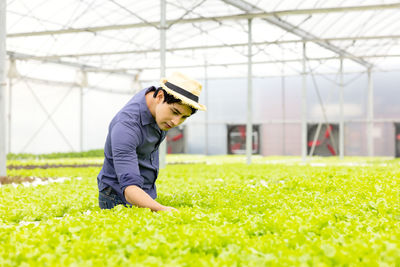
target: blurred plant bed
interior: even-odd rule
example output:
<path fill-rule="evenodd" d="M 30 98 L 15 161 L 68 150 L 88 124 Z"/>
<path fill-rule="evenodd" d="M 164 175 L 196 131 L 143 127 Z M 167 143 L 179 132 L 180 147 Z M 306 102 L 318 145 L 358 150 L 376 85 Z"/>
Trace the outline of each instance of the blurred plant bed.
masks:
<path fill-rule="evenodd" d="M 98 164 L 92 163 L 94 164 L 34 164 L 24 165 L 12 164 L 7 166 L 7 169 L 11 170 L 16 169 L 16 170 L 21 169 L 34 169 L 38 168 L 42 169 L 57 168 L 76 168 L 95 167 L 101 167 L 102 165 L 103 164 Z"/>
<path fill-rule="evenodd" d="M 33 160 L 50 159 L 71 158 L 79 158 L 100 157 L 104 157 L 104 150 L 102 149 L 94 149 L 96 150 L 92 150 L 80 152 L 61 152 L 45 154 L 40 154 L 18 153 L 20 154 L 9 153 L 7 156 L 7 160 Z"/>
<path fill-rule="evenodd" d="M 45 181 L 49 179 L 50 178 L 44 177 L 35 177 L 17 176 L 0 176 L 0 183 L 1 185 L 8 184 L 18 184 L 27 183 L 25 182 L 31 183 L 38 179 Z"/>

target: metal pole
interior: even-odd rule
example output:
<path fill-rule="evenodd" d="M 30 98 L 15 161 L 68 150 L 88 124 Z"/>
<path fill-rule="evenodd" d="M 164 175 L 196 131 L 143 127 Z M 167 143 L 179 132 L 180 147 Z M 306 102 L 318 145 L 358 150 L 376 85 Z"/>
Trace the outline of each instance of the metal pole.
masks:
<path fill-rule="evenodd" d="M 207 63 L 207 59 L 205 60 L 204 77 L 204 90 L 205 104 L 208 108 L 208 74 Z M 209 144 L 208 135 L 208 111 L 206 111 L 205 113 L 204 111 L 205 119 L 205 125 L 204 123 L 205 131 L 205 155 L 208 155 L 208 142 Z"/>
<path fill-rule="evenodd" d="M 303 49 L 302 70 L 302 123 L 301 142 L 302 160 L 305 161 L 307 156 L 307 98 L 306 77 L 306 44 L 307 43 L 303 42 Z"/>
<path fill-rule="evenodd" d="M 80 125 L 79 130 L 79 138 L 80 152 L 84 151 L 84 90 L 87 86 L 88 88 L 88 83 L 87 72 L 83 69 L 81 69 L 79 73 L 80 80 L 79 81 L 79 87 L 80 99 L 79 97 L 80 105 L 80 112 L 79 117 L 80 115 L 79 121 Z"/>
<path fill-rule="evenodd" d="M 160 54 L 160 78 L 165 77 L 166 55 L 166 0 L 160 0 Z M 167 143 L 166 139 L 160 144 L 159 151 L 159 167 L 161 168 L 165 168 L 166 162 L 166 157 Z"/>
<path fill-rule="evenodd" d="M 282 66 L 281 77 L 282 96 L 282 147 L 283 155 L 286 155 L 286 129 L 285 125 L 286 113 L 286 108 L 285 103 L 286 105 L 285 96 L 285 79 L 284 62 Z"/>
<path fill-rule="evenodd" d="M 305 38 L 304 34 L 300 34 L 297 32 L 304 32 L 297 26 L 284 21 L 280 24 L 276 21 L 282 21 L 282 16 L 301 15 L 323 14 L 350 11 L 366 11 L 370 10 L 374 11 L 379 10 L 398 9 L 400 5 L 399 3 L 384 4 L 341 7 L 319 8 L 286 10 L 271 12 L 266 12 L 260 8 L 244 1 L 232 0 L 223 0 L 223 1 L 240 9 L 247 13 L 244 14 L 205 17 L 201 16 L 193 18 L 179 19 L 168 20 L 168 23 L 181 24 L 189 24 L 201 22 L 234 20 L 235 21 L 242 19 L 261 18 L 266 20 L 273 24 L 283 25 L 287 27 L 283 29 L 289 28 L 288 32 L 293 32 L 301 38 Z M 31 36 L 50 35 L 84 32 L 95 32 L 111 30 L 115 30 L 147 27 L 151 26 L 156 27 L 160 23 L 157 21 L 143 21 L 131 24 L 99 26 L 95 27 L 73 28 L 58 30 L 26 32 L 10 34 L 6 37 L 10 38 Z M 324 47 L 332 47 L 330 50 L 337 53 L 339 49 L 328 43 Z"/>
<path fill-rule="evenodd" d="M 79 89 L 80 89 L 80 140 L 80 151 L 83 152 L 83 143 L 84 121 L 83 123 L 84 117 L 84 93 L 83 91 L 84 89 L 82 85 Z"/>
<path fill-rule="evenodd" d="M 344 91 L 343 72 L 343 58 L 341 58 L 340 61 L 340 87 L 339 91 L 340 95 L 340 116 L 339 135 L 339 151 L 340 159 L 343 159 L 344 157 Z"/>
<path fill-rule="evenodd" d="M 367 133 L 368 147 L 368 156 L 373 158 L 374 154 L 374 146 L 373 141 L 374 143 L 373 136 L 373 121 L 374 117 L 373 112 L 373 96 L 374 92 L 373 91 L 373 81 L 372 77 L 371 68 L 368 68 L 368 120 L 368 129 Z"/>
<path fill-rule="evenodd" d="M 6 85 L 5 78 L 6 42 L 6 1 L 0 1 L 0 176 L 6 176 L 7 173 L 6 168 L 6 124 L 5 103 L 6 105 L 5 96 Z"/>
<path fill-rule="evenodd" d="M 9 77 L 9 89 L 8 112 L 8 151 L 6 152 L 11 153 L 11 145 L 12 129 L 11 131 L 12 125 L 12 96 L 13 78 L 11 77 Z"/>
<path fill-rule="evenodd" d="M 248 79 L 247 98 L 247 114 L 246 137 L 246 152 L 247 164 L 251 164 L 252 148 L 252 131 L 253 133 L 252 126 L 252 21 L 250 18 L 248 21 L 248 74 L 247 81 Z"/>

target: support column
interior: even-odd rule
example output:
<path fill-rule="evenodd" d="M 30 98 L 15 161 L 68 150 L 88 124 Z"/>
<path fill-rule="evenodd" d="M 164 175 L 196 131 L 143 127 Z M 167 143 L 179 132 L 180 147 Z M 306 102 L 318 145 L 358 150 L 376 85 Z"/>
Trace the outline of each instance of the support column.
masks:
<path fill-rule="evenodd" d="M 8 89 L 9 87 L 8 94 L 8 136 L 8 146 L 7 153 L 11 153 L 11 149 L 12 131 L 12 100 L 13 82 L 13 77 L 10 75 L 8 75 L 9 84 Z M 10 69 L 15 62 L 14 60 L 10 60 Z"/>
<path fill-rule="evenodd" d="M 80 94 L 79 103 L 80 101 L 79 118 L 79 151 L 83 153 L 84 147 L 84 89 L 88 87 L 88 83 L 87 72 L 83 69 L 78 72 L 78 81 Z"/>
<path fill-rule="evenodd" d="M 307 98 L 306 77 L 306 44 L 307 43 L 303 42 L 303 48 L 302 69 L 302 125 L 301 130 L 302 128 L 301 135 L 301 150 L 302 160 L 305 161 L 307 156 Z"/>
<path fill-rule="evenodd" d="M 281 94 L 282 102 L 282 146 L 282 153 L 285 157 L 286 153 L 286 109 L 285 82 L 285 65 L 283 62 L 282 66 L 281 75 L 281 86 L 282 96 Z"/>
<path fill-rule="evenodd" d="M 246 154 L 247 164 L 251 164 L 252 150 L 252 134 L 253 132 L 252 127 L 253 129 L 252 120 L 252 21 L 250 18 L 248 21 L 248 74 L 247 78 L 248 82 L 247 95 L 247 113 L 246 136 Z"/>
<path fill-rule="evenodd" d="M 160 78 L 165 77 L 166 55 L 166 0 L 160 0 L 160 54 Z M 166 164 L 166 158 L 167 142 L 166 137 L 163 142 L 160 144 L 159 149 L 159 165 L 160 169 L 165 168 Z"/>
<path fill-rule="evenodd" d="M 205 106 L 208 107 L 208 71 L 207 64 L 208 64 L 207 60 L 205 60 L 204 77 L 204 86 L 203 91 L 204 89 Z M 206 111 L 205 113 L 204 111 L 205 121 L 204 125 L 205 129 L 205 149 L 204 154 L 207 155 L 209 154 L 208 149 L 208 142 L 209 144 L 208 135 L 208 111 Z"/>
<path fill-rule="evenodd" d="M 84 125 L 83 120 L 84 122 L 84 88 L 82 87 L 80 87 L 80 152 L 83 152 L 84 148 L 83 143 L 83 134 L 84 130 L 83 129 Z"/>
<path fill-rule="evenodd" d="M 367 129 L 368 155 L 369 157 L 373 157 L 374 155 L 373 125 L 374 116 L 373 101 L 373 93 L 374 95 L 373 88 L 373 81 L 372 77 L 371 68 L 368 68 L 368 131 Z"/>
<path fill-rule="evenodd" d="M 6 176 L 7 173 L 6 168 L 6 129 L 7 123 L 6 125 L 5 103 L 6 105 L 5 96 L 6 87 L 5 76 L 6 49 L 6 1 L 0 1 L 0 176 Z"/>
<path fill-rule="evenodd" d="M 79 89 L 80 91 L 80 128 L 79 126 L 80 131 L 79 135 L 80 145 L 80 152 L 83 152 L 83 134 L 84 130 L 83 129 L 84 125 L 83 120 L 84 122 L 84 87 L 81 85 Z"/>
<path fill-rule="evenodd" d="M 13 89 L 14 81 L 19 81 L 17 80 L 21 77 L 18 71 L 15 58 L 12 56 L 10 56 L 9 61 L 9 66 L 8 71 L 6 75 L 8 79 L 9 84 L 8 89 L 8 125 L 8 139 L 7 137 L 8 142 L 8 146 L 7 153 L 11 153 L 13 151 L 12 148 L 12 127 L 13 115 L 12 111 L 13 103 L 13 95 L 14 87 Z"/>
<path fill-rule="evenodd" d="M 339 155 L 340 159 L 343 159 L 344 157 L 344 91 L 343 72 L 343 58 L 341 58 L 340 61 L 340 92 L 340 116 L 339 135 Z"/>

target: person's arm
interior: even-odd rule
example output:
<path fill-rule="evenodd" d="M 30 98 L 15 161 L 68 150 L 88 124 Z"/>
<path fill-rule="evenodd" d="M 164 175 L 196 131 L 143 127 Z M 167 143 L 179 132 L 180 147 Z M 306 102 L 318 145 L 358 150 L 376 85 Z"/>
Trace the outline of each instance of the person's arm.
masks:
<path fill-rule="evenodd" d="M 143 178 L 140 174 L 138 163 L 138 157 L 136 151 L 137 146 L 141 145 L 142 139 L 139 125 L 129 124 L 126 122 L 119 122 L 111 129 L 111 141 L 114 166 L 117 174 L 118 180 L 124 195 L 126 201 L 133 205 L 144 208 L 149 208 L 153 211 L 160 211 L 162 210 L 167 211 L 176 210 L 174 208 L 163 206 L 149 196 L 146 192 L 141 189 L 143 185 Z"/>
<path fill-rule="evenodd" d="M 124 195 L 127 201 L 133 205 L 138 206 L 136 207 L 148 208 L 152 210 L 153 211 L 176 211 L 176 209 L 175 208 L 162 205 L 156 201 L 151 198 L 147 193 L 137 186 L 133 185 L 132 185 L 125 188 Z"/>

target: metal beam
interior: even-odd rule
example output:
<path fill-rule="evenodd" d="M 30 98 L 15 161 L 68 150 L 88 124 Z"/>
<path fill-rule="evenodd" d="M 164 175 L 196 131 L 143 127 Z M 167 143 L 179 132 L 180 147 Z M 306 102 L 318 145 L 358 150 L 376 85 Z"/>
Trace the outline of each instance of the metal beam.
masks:
<path fill-rule="evenodd" d="M 330 13 L 362 11 L 392 9 L 400 8 L 400 3 L 374 5 L 356 6 L 340 7 L 324 8 L 306 9 L 284 10 L 280 11 L 266 12 L 250 4 L 237 0 L 221 0 L 227 3 L 235 6 L 244 11 L 253 13 L 240 14 L 224 16 L 210 17 L 203 17 L 173 20 L 166 21 L 167 29 L 170 25 L 179 24 L 196 23 L 214 21 L 239 20 L 245 20 L 253 18 L 275 18 L 280 16 L 301 15 L 324 14 Z M 151 27 L 159 28 L 160 21 L 153 21 L 151 22 L 143 22 L 130 24 L 116 25 L 108 25 L 95 27 L 73 28 L 45 31 L 32 32 L 12 33 L 8 34 L 7 38 L 34 36 L 52 35 L 61 34 L 80 33 L 84 32 L 93 34 L 97 32 L 111 30 L 119 30 L 136 28 Z"/>
<path fill-rule="evenodd" d="M 275 119 L 277 120 L 270 119 L 272 120 L 254 120 L 253 123 L 256 124 L 281 124 L 284 122 L 288 124 L 297 124 L 297 125 L 301 124 L 301 119 L 296 119 L 286 120 L 284 121 L 280 119 Z M 210 126 L 212 123 L 213 125 L 220 124 L 224 125 L 229 124 L 244 124 L 247 122 L 243 121 L 238 121 L 214 120 L 210 120 L 209 122 Z M 393 123 L 398 122 L 400 121 L 400 117 L 396 118 L 382 119 L 374 119 L 373 122 L 376 123 Z M 363 119 L 350 119 L 345 121 L 345 123 L 358 123 L 367 124 L 368 120 L 365 118 Z M 204 124 L 204 121 L 199 120 L 201 121 L 193 121 L 186 123 L 189 125 L 195 124 L 196 125 Z M 318 120 L 314 119 L 310 119 L 307 121 L 311 124 L 317 124 L 321 122 L 318 118 Z M 339 123 L 339 120 L 335 119 L 336 120 L 329 120 L 329 124 Z"/>
<path fill-rule="evenodd" d="M 74 87 L 79 88 L 81 84 L 72 82 L 70 82 L 54 81 L 41 79 L 22 75 L 19 78 L 24 80 L 25 81 L 52 86 L 70 87 Z M 92 91 L 96 91 L 100 92 L 113 94 L 130 95 L 132 96 L 135 92 L 121 89 L 121 90 L 110 89 L 102 87 L 90 86 L 88 86 L 87 89 Z"/>
<path fill-rule="evenodd" d="M 159 49 L 160 56 L 160 78 L 161 78 L 165 77 L 166 71 L 166 31 L 167 27 L 166 22 L 166 0 L 160 0 L 160 22 L 159 26 L 160 30 L 160 51 Z M 159 147 L 159 167 L 161 168 L 165 168 L 166 164 L 167 141 L 167 138 L 165 138 L 163 142 L 162 141 Z"/>
<path fill-rule="evenodd" d="M 13 92 L 13 77 L 9 77 L 8 79 L 9 83 L 8 89 L 9 87 L 8 94 L 8 132 L 8 146 L 7 153 L 11 153 L 12 149 L 12 115 Z"/>
<path fill-rule="evenodd" d="M 268 64 L 283 63 L 298 62 L 302 62 L 301 58 L 296 59 L 279 60 L 263 61 L 253 61 L 253 65 L 260 64 Z M 209 67 L 227 67 L 234 66 L 247 65 L 247 62 L 234 62 L 230 63 L 216 63 L 206 65 Z M 124 71 L 128 71 L 151 70 L 156 70 L 160 67 L 155 66 L 153 67 L 143 67 L 121 68 L 115 70 Z M 166 68 L 173 68 L 177 69 L 188 68 L 204 68 L 204 64 L 197 64 L 193 65 L 170 65 Z M 320 57 L 312 58 L 308 57 L 306 61 L 319 61 L 338 60 L 342 57 Z M 373 55 L 369 56 L 363 56 L 363 58 L 381 58 L 400 57 L 400 55 Z M 344 57 L 342 58 L 347 59 L 352 59 L 350 58 Z"/>
<path fill-rule="evenodd" d="M 285 67 L 283 62 L 281 72 L 281 102 L 282 116 L 282 120 L 284 121 L 282 124 L 282 155 L 286 155 L 286 126 L 285 122 L 286 118 L 286 105 L 285 82 L 286 79 L 285 74 Z"/>
<path fill-rule="evenodd" d="M 56 59 L 69 57 L 72 58 L 84 57 L 101 56 L 117 55 L 134 54 L 155 53 L 159 53 L 160 49 L 158 47 L 153 49 L 133 50 L 117 51 L 113 51 L 93 52 L 89 53 L 67 54 L 60 54 L 41 56 L 37 56 L 25 57 L 25 59 L 34 59 L 38 60 L 51 59 Z M 337 37 L 323 38 L 309 39 L 305 42 L 320 42 L 343 41 L 372 40 L 391 39 L 400 39 L 400 35 L 386 35 L 382 36 L 366 36 L 344 37 Z M 247 43 L 233 43 L 235 44 L 223 45 L 195 46 L 181 47 L 165 49 L 168 52 L 182 51 L 191 50 L 216 49 L 223 48 L 227 48 L 242 47 L 247 46 Z M 305 41 L 297 39 L 298 40 L 287 40 L 264 42 L 253 42 L 253 46 L 270 45 L 276 45 L 296 43 L 302 43 Z"/>
<path fill-rule="evenodd" d="M 367 122 L 368 120 L 367 133 L 367 142 L 368 156 L 373 158 L 374 154 L 374 138 L 373 134 L 374 128 L 374 103 L 373 99 L 374 91 L 372 75 L 372 71 L 370 67 L 368 70 L 368 102 L 367 109 L 368 115 Z"/>
<path fill-rule="evenodd" d="M 6 118 L 6 111 L 5 107 L 6 103 L 6 83 L 5 79 L 6 55 L 6 1 L 0 1 L 0 176 L 7 176 L 6 165 L 6 125 L 7 127 Z"/>
<path fill-rule="evenodd" d="M 306 81 L 307 77 L 306 70 L 306 43 L 303 43 L 303 50 L 302 71 L 302 97 L 301 124 L 301 152 L 302 160 L 306 162 L 307 152 L 307 90 Z"/>
<path fill-rule="evenodd" d="M 277 26 L 282 29 L 286 31 L 296 35 L 300 37 L 304 40 L 317 39 L 318 37 L 310 33 L 303 30 L 299 27 L 281 19 L 278 14 L 277 16 L 266 17 L 263 19 L 273 25 Z M 373 65 L 361 58 L 359 58 L 342 49 L 327 42 L 314 42 L 324 48 L 334 52 L 339 55 L 343 57 L 351 57 L 352 60 L 370 69 Z M 221 0 L 224 2 L 232 5 L 244 11 L 249 12 L 255 12 L 253 11 L 263 12 L 263 10 L 242 0 Z M 390 8 L 399 8 L 400 4 L 396 4 Z M 375 8 L 379 8 L 376 5 Z"/>
<path fill-rule="evenodd" d="M 80 94 L 80 99 L 79 97 L 80 103 L 80 107 L 79 111 L 80 115 L 79 122 L 79 136 L 80 152 L 83 152 L 84 150 L 84 111 L 84 89 L 82 86 L 79 88 Z"/>
<path fill-rule="evenodd" d="M 340 59 L 340 80 L 339 84 L 340 86 L 339 90 L 340 108 L 340 116 L 339 135 L 339 155 L 340 159 L 344 159 L 344 90 L 343 71 L 343 59 Z"/>
<path fill-rule="evenodd" d="M 85 111 L 84 106 L 85 98 L 84 93 L 84 89 L 89 86 L 88 85 L 87 73 L 83 70 L 78 73 L 79 77 L 79 102 L 80 106 L 79 111 L 80 118 L 79 119 L 79 136 L 80 152 L 84 152 L 84 130 L 85 132 L 84 125 Z"/>
<path fill-rule="evenodd" d="M 204 133 L 205 139 L 205 148 L 204 146 L 205 151 L 204 154 L 207 155 L 209 154 L 209 130 L 208 126 L 209 116 L 208 117 L 209 111 L 209 107 L 208 103 L 209 95 L 208 76 L 207 59 L 205 59 L 204 68 L 204 82 L 203 89 L 204 93 L 203 94 L 205 105 L 208 109 L 208 110 L 204 112 L 204 121 L 205 135 Z"/>
<path fill-rule="evenodd" d="M 248 61 L 247 86 L 247 106 L 246 141 L 246 160 L 247 164 L 251 164 L 252 158 L 252 149 L 253 129 L 252 119 L 253 115 L 252 112 L 253 106 L 252 99 L 253 95 L 252 80 L 252 21 L 250 18 L 248 21 L 248 55 L 247 53 Z"/>
<path fill-rule="evenodd" d="M 57 60 L 42 60 L 38 59 L 38 60 L 46 62 L 74 67 L 76 68 L 83 69 L 87 72 L 105 72 L 125 76 L 132 77 L 133 74 L 129 73 L 129 71 L 157 70 L 161 67 L 158 66 L 151 67 L 125 68 L 109 69 L 86 65 L 68 62 Z M 281 60 L 259 61 L 253 61 L 253 65 L 262 64 L 288 63 L 293 62 L 302 62 L 303 58 L 295 58 L 291 59 Z M 247 65 L 247 62 L 233 62 L 229 63 L 221 63 L 207 64 L 208 67 L 221 67 L 219 66 L 227 67 L 232 66 Z M 16 60 L 27 60 L 31 58 L 35 60 L 35 57 L 30 55 L 22 54 L 14 52 L 7 52 L 9 56 L 14 58 Z M 341 58 L 346 59 L 351 59 L 351 57 L 308 57 L 307 60 L 310 61 L 320 61 L 337 60 Z M 364 55 L 358 57 L 367 58 L 391 58 L 400 57 L 400 54 L 390 54 L 386 55 L 382 54 L 380 55 Z M 204 68 L 204 64 L 198 64 L 194 65 L 175 65 L 167 66 L 167 68 Z"/>
<path fill-rule="evenodd" d="M 112 73 L 118 75 L 127 76 L 132 77 L 133 74 L 126 72 L 127 71 L 105 69 L 94 66 L 89 65 L 70 62 L 57 59 L 45 58 L 41 59 L 31 55 L 16 52 L 8 51 L 7 50 L 7 54 L 11 57 L 16 60 L 29 60 L 31 59 L 49 63 L 62 65 L 64 66 L 68 66 L 81 69 L 87 72 L 103 72 Z"/>

